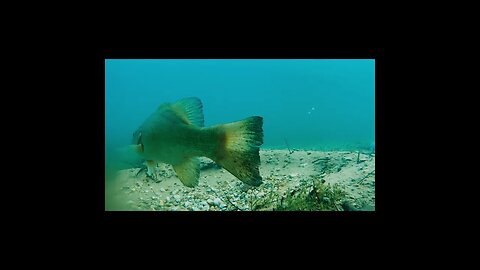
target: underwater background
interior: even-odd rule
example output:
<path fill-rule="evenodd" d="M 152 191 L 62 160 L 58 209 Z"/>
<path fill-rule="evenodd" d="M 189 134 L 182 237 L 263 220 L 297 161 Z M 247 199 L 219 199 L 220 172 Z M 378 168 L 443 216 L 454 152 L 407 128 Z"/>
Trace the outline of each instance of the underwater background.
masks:
<path fill-rule="evenodd" d="M 105 64 L 105 210 L 188 211 L 375 211 L 375 59 L 145 59 L 106 59 Z M 134 159 L 126 158 L 119 149 L 132 143 L 133 132 L 164 102 L 173 103 L 186 97 L 198 97 L 203 105 L 205 127 L 242 120 L 251 116 L 263 116 L 264 143 L 260 146 L 260 174 L 264 182 L 258 188 L 247 185 L 209 159 L 201 157 L 199 185 L 193 188 L 184 186 L 178 178 L 171 165 L 158 163 L 154 179 L 146 175 L 145 165 Z"/>
<path fill-rule="evenodd" d="M 132 134 L 159 105 L 165 102 L 173 102 L 186 97 L 198 97 L 202 101 L 206 126 L 236 121 L 256 114 L 264 118 L 264 143 L 261 148 L 286 148 L 285 138 L 291 148 L 327 150 L 366 148 L 372 147 L 375 140 L 375 59 L 328 59 L 323 60 L 297 59 L 276 60 L 272 59 L 193 60 L 181 59 L 167 59 L 163 60 L 145 59 L 134 60 L 108 59 L 105 63 L 105 141 L 107 147 L 131 143 Z"/>

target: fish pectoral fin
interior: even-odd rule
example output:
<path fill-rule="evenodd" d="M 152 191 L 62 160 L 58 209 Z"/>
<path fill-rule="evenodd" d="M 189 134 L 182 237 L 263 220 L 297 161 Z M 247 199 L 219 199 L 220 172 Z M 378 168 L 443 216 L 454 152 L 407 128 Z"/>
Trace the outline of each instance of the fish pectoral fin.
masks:
<path fill-rule="evenodd" d="M 188 158 L 183 161 L 183 162 L 179 164 L 173 165 L 173 169 L 174 169 L 178 177 L 185 186 L 190 187 L 194 187 L 198 185 L 199 176 L 200 172 L 200 163 L 198 159 L 199 158 L 191 157 L 193 158 Z"/>
<path fill-rule="evenodd" d="M 157 177 L 155 176 L 156 170 L 156 168 L 157 162 L 156 162 L 152 160 L 147 160 L 146 163 L 147 171 L 147 175 L 151 177 Z"/>

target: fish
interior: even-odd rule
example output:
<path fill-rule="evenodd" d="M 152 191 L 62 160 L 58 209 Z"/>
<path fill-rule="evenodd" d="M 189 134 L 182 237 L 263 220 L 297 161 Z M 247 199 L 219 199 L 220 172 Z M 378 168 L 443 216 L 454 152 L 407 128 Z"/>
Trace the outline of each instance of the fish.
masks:
<path fill-rule="evenodd" d="M 131 148 L 146 161 L 149 176 L 155 175 L 155 168 L 158 163 L 171 164 L 177 176 L 184 186 L 193 188 L 198 185 L 200 173 L 200 164 L 199 157 L 207 157 L 226 170 L 247 185 L 258 186 L 262 184 L 262 178 L 259 172 L 260 161 L 259 150 L 263 142 L 263 116 L 252 116 L 239 121 L 207 127 L 204 126 L 203 104 L 198 97 L 188 97 L 172 103 L 163 103 L 147 118 L 133 134 Z"/>

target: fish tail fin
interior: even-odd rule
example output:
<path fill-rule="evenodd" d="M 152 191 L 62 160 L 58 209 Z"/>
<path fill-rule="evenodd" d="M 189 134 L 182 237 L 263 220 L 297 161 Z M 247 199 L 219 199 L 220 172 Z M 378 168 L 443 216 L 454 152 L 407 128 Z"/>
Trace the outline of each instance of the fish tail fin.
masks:
<path fill-rule="evenodd" d="M 216 128 L 220 137 L 220 143 L 212 158 L 216 163 L 220 165 L 244 183 L 254 186 L 259 186 L 262 182 L 262 178 L 259 173 L 260 158 L 259 153 L 259 147 L 263 142 L 263 118 L 258 116 L 253 116 L 240 121 L 217 126 Z"/>

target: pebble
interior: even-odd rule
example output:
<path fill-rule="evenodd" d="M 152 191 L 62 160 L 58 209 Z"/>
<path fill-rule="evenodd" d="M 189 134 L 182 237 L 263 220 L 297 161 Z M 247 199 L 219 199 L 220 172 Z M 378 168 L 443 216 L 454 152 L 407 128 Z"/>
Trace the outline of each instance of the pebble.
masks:
<path fill-rule="evenodd" d="M 162 192 L 163 192 L 167 191 L 163 188 L 158 189 Z"/>
<path fill-rule="evenodd" d="M 201 201 L 199 205 L 202 210 L 205 211 L 209 209 L 209 203 L 205 201 Z"/>
<path fill-rule="evenodd" d="M 177 194 L 172 197 L 178 202 L 179 201 L 180 201 L 181 196 Z"/>
<path fill-rule="evenodd" d="M 222 201 L 218 198 L 215 198 L 213 201 L 213 205 L 218 206 L 220 206 L 221 202 Z"/>

